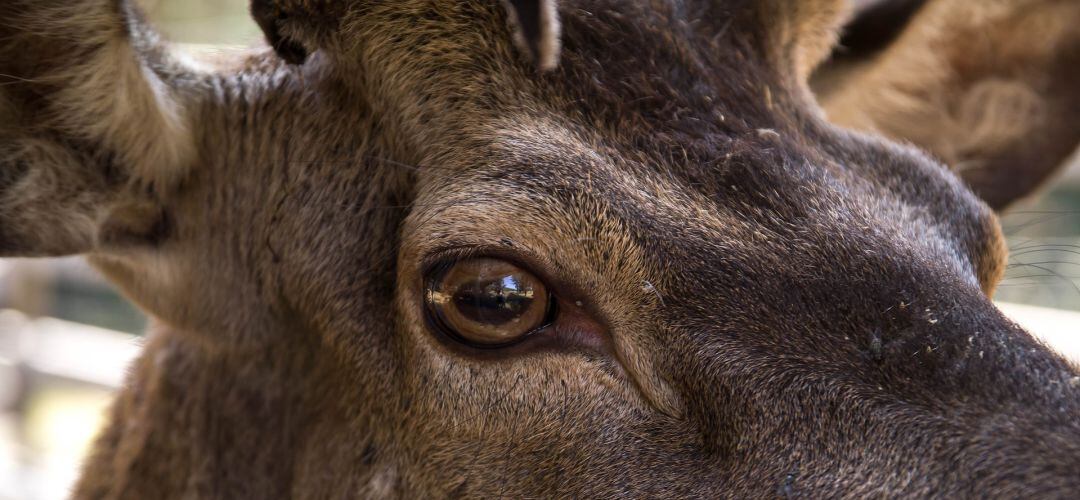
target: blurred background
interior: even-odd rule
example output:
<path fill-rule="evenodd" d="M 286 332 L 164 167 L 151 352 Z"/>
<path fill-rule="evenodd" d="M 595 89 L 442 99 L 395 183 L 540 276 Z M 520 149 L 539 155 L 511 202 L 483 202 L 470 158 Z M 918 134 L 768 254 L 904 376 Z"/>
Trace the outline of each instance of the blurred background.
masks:
<path fill-rule="evenodd" d="M 85 451 L 102 424 L 112 393 L 122 382 L 126 367 L 137 354 L 146 319 L 80 259 L 0 260 L 0 500 L 30 500 L 66 498 Z M 1009 270 L 996 296 L 1004 311 L 1039 335 L 1058 338 L 1056 343 L 1080 352 L 1080 342 L 1070 337 L 1080 319 L 1080 161 L 1073 161 L 1074 167 L 1038 199 L 1013 209 L 1002 218 L 1012 251 Z M 170 39 L 200 49 L 208 46 L 240 48 L 258 43 L 261 34 L 247 15 L 247 0 L 141 0 L 151 18 Z"/>

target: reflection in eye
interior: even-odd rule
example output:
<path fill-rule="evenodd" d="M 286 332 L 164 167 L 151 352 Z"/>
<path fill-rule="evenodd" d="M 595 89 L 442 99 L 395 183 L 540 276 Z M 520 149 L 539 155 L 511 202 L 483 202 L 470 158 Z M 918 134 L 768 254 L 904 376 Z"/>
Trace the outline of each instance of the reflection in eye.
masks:
<path fill-rule="evenodd" d="M 426 280 L 426 311 L 438 326 L 465 343 L 481 347 L 498 347 L 518 341 L 544 326 L 552 309 L 551 298 L 544 284 L 529 272 L 505 261 L 488 258 L 477 258 L 454 263 L 449 269 Z"/>

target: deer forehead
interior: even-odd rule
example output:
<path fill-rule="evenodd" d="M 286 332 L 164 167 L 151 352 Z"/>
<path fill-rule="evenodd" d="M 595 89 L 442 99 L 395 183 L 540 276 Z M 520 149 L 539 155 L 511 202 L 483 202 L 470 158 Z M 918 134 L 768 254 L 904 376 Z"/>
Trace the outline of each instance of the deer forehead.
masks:
<path fill-rule="evenodd" d="M 751 266 L 836 266 L 827 255 L 875 247 L 882 260 L 909 260 L 908 265 L 919 265 L 914 255 L 937 255 L 966 276 L 988 282 L 998 270 L 1000 238 L 994 218 L 974 197 L 962 190 L 954 175 L 919 153 L 836 137 L 833 149 L 850 148 L 858 154 L 827 154 L 821 148 L 799 145 L 769 129 L 714 136 L 715 145 L 703 147 L 699 138 L 657 137 L 625 139 L 626 132 L 559 125 L 557 118 L 505 117 L 490 128 L 485 140 L 470 141 L 470 147 L 421 167 L 416 201 L 404 227 L 402 243 L 405 268 L 442 248 L 496 248 L 538 257 L 538 266 L 572 275 L 580 287 L 614 295 L 613 304 L 648 302 L 653 293 L 642 293 L 644 283 L 660 284 L 695 267 L 715 265 L 719 260 L 738 261 Z M 855 227 L 879 228 L 873 235 L 855 234 Z M 906 186 L 908 182 L 919 187 L 914 196 Z M 820 252 L 803 253 L 805 248 L 819 248 Z M 722 279 L 710 288 L 724 289 Z"/>
<path fill-rule="evenodd" d="M 439 143 L 459 130 L 476 127 L 477 117 L 537 106 L 537 100 L 576 112 L 589 119 L 619 115 L 640 124 L 655 119 L 650 108 L 667 99 L 669 109 L 686 108 L 711 116 L 723 109 L 736 121 L 752 109 L 772 106 L 773 93 L 800 95 L 806 75 L 826 53 L 845 14 L 845 1 L 822 0 L 807 2 L 772 0 L 765 2 L 624 2 L 602 1 L 567 2 L 560 6 L 562 52 L 557 69 L 546 74 L 531 64 L 520 64 L 525 56 L 513 46 L 507 15 L 497 2 L 419 2 L 367 3 L 346 10 L 330 48 L 345 80 L 353 80 L 370 99 L 373 110 L 408 135 L 421 135 L 429 142 Z M 758 124 L 770 121 L 745 118 Z"/>

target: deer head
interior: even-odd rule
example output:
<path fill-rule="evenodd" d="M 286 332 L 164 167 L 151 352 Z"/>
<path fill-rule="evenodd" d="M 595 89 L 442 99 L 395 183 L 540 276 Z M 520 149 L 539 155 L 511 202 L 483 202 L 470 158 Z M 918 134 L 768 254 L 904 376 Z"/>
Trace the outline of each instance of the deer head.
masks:
<path fill-rule="evenodd" d="M 1067 496 L 1080 488 L 1080 382 L 1077 371 L 1002 316 L 989 300 L 1007 257 L 994 212 L 1043 181 L 1079 141 L 1080 4 L 1053 0 L 929 1 L 888 46 L 857 66 L 834 67 L 815 91 L 807 81 L 832 48 L 849 11 L 844 1 L 373 1 L 282 0 L 253 2 L 253 12 L 274 48 L 234 61 L 198 62 L 172 53 L 124 0 L 7 0 L 0 10 L 0 255 L 86 255 L 157 323 L 76 491 L 79 498 L 176 497 L 248 498 L 634 496 Z"/>

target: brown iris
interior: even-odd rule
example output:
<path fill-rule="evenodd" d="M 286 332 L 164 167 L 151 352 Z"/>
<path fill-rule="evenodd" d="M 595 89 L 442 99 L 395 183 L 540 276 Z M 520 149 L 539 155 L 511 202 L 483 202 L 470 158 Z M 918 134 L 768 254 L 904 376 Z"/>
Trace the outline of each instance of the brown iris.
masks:
<path fill-rule="evenodd" d="M 551 298 L 544 284 L 529 272 L 509 262 L 490 258 L 475 258 L 454 263 L 447 269 L 430 277 L 427 281 L 425 293 L 427 312 L 438 326 L 457 339 L 478 347 L 497 347 L 514 343 L 545 326 L 551 311 Z"/>

